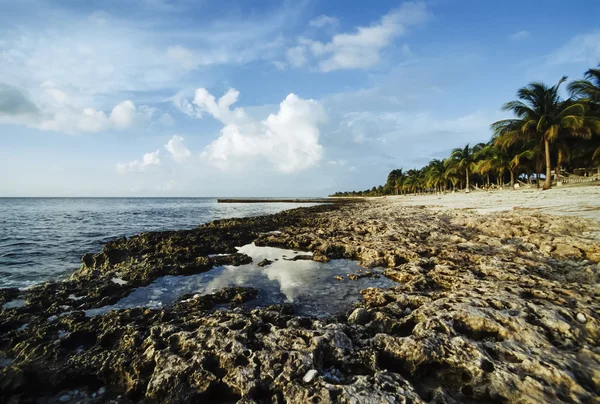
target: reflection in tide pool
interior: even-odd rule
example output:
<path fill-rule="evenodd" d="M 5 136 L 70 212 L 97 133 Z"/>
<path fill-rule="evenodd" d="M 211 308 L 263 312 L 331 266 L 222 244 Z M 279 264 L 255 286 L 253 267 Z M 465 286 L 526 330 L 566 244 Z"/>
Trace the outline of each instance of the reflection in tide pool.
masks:
<path fill-rule="evenodd" d="M 269 247 L 260 247 L 250 244 L 237 249 L 253 258 L 253 263 L 245 265 L 216 267 L 205 273 L 186 276 L 166 276 L 158 279 L 150 285 L 137 289 L 114 305 L 88 311 L 87 315 L 96 315 L 115 309 L 138 307 L 160 308 L 173 302 L 179 297 L 188 293 L 208 294 L 226 287 L 240 286 L 253 287 L 260 290 L 258 298 L 245 304 L 250 307 L 258 307 L 281 303 L 293 303 L 298 313 L 317 316 L 342 313 L 361 298 L 360 290 L 369 287 L 378 287 L 385 288 L 394 286 L 394 282 L 382 276 L 376 279 L 365 278 L 354 281 L 348 280 L 345 276 L 343 281 L 336 280 L 333 276 L 351 273 L 364 269 L 352 260 L 334 260 L 328 263 L 321 263 L 310 260 L 289 260 L 298 255 L 304 255 L 308 253 Z M 266 259 L 274 262 L 263 267 L 256 265 Z"/>

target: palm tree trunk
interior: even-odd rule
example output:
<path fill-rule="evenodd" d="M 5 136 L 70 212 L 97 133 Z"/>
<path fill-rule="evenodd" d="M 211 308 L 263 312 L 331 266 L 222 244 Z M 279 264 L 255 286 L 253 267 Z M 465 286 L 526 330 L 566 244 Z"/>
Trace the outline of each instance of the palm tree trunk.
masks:
<path fill-rule="evenodd" d="M 512 170 L 508 170 L 510 171 L 511 184 L 511 188 L 514 189 L 515 181 L 514 174 L 514 170 L 510 169 Z"/>
<path fill-rule="evenodd" d="M 557 184 L 559 180 L 560 181 L 562 161 L 563 160 L 562 156 L 562 152 L 559 150 L 557 154 L 557 163 L 556 170 Z"/>
<path fill-rule="evenodd" d="M 539 189 L 540 185 L 540 164 L 539 153 L 536 158 L 536 168 L 535 166 L 536 174 L 536 188 Z"/>
<path fill-rule="evenodd" d="M 544 183 L 543 190 L 545 190 L 550 189 L 552 185 L 551 170 L 550 148 L 549 142 L 546 138 L 544 142 L 545 144 L 545 152 L 546 174 L 546 178 Z"/>
<path fill-rule="evenodd" d="M 466 168 L 466 188 L 465 188 L 467 193 L 470 192 L 469 179 L 469 170 L 470 169 Z"/>

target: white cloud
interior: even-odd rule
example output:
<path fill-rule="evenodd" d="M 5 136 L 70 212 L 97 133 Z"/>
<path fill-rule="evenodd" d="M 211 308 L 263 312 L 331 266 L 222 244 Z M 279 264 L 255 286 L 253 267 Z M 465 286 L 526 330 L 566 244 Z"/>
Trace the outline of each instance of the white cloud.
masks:
<path fill-rule="evenodd" d="M 175 134 L 168 142 L 164 147 L 171 155 L 175 161 L 180 163 L 185 161 L 189 159 L 192 154 L 190 150 L 183 144 L 184 138 Z"/>
<path fill-rule="evenodd" d="M 167 48 L 167 58 L 186 70 L 193 70 L 198 66 L 200 62 L 194 55 L 191 51 L 179 45 L 175 46 Z"/>
<path fill-rule="evenodd" d="M 164 101 L 155 92 L 188 86 L 191 71 L 200 67 L 243 63 L 281 58 L 285 50 L 280 29 L 296 18 L 302 6 L 286 5 L 252 18 L 211 19 L 205 23 L 183 28 L 177 19 L 165 20 L 161 14 L 150 13 L 142 19 L 126 17 L 117 6 L 114 15 L 104 11 L 88 13 L 82 8 L 59 7 L 48 3 L 36 3 L 36 13 L 16 13 L 14 18 L 0 16 L 0 61 L 1 79 L 26 97 L 25 102 L 31 104 L 27 113 L 8 108 L 0 100 L 0 123 L 20 124 L 35 128 L 70 133 L 91 132 L 132 127 L 137 121 L 149 121 L 153 112 L 141 104 Z M 173 124 L 169 116 L 156 113 L 155 118 L 165 125 Z M 133 96 L 146 97 L 143 103 L 138 100 L 122 101 Z M 171 3 L 166 0 L 158 0 L 159 3 Z M 8 94 L 7 90 L 2 90 L 3 97 Z M 111 11 L 112 6 L 108 5 L 104 9 Z M 157 11 L 155 6 L 147 11 Z M 11 91 L 11 99 L 17 101 Z"/>
<path fill-rule="evenodd" d="M 590 66 L 594 66 L 597 65 L 600 58 L 600 31 L 594 31 L 589 33 L 575 36 L 564 45 L 547 57 L 548 64 L 563 64 L 586 63 Z"/>
<path fill-rule="evenodd" d="M 160 150 L 156 150 L 155 152 L 151 152 L 144 154 L 141 161 L 137 160 L 132 161 L 127 163 L 117 163 L 116 168 L 119 173 L 138 172 L 143 172 L 151 167 L 160 165 L 160 161 L 159 154 Z"/>
<path fill-rule="evenodd" d="M 126 100 L 116 105 L 112 110 L 110 117 L 110 121 L 115 128 L 120 129 L 125 129 L 131 126 L 135 123 L 136 117 L 136 108 L 131 100 Z"/>
<path fill-rule="evenodd" d="M 273 64 L 277 70 L 286 70 L 284 69 L 288 66 L 287 65 L 285 62 L 281 61 L 272 61 Z"/>
<path fill-rule="evenodd" d="M 281 172 L 290 173 L 310 168 L 317 164 L 323 155 L 323 149 L 319 142 L 320 133 L 318 126 L 327 119 L 321 104 L 314 100 L 305 100 L 293 94 L 288 95 L 281 103 L 277 114 L 270 114 L 263 122 L 257 122 L 252 119 L 240 108 L 234 110 L 230 108 L 237 100 L 239 93 L 232 88 L 218 100 L 204 89 L 199 87 L 192 102 L 183 103 L 185 112 L 200 118 L 206 112 L 224 124 L 219 137 L 205 148 L 201 156 L 222 169 L 230 169 L 242 166 L 246 169 L 251 161 L 268 162 Z"/>
<path fill-rule="evenodd" d="M 489 140 L 489 123 L 502 118 L 502 113 L 498 111 L 477 111 L 454 118 L 441 119 L 431 112 L 423 111 L 403 111 L 389 112 L 367 111 L 345 113 L 339 120 L 337 132 L 344 134 L 346 138 L 350 138 L 352 142 L 344 142 L 337 145 L 338 150 L 343 149 L 345 158 L 350 158 L 354 155 L 356 159 L 369 158 L 389 158 L 406 167 L 423 165 L 434 156 L 441 156 L 446 157 L 447 152 L 453 148 L 468 143 L 475 143 Z M 329 148 L 334 145 L 328 144 Z"/>
<path fill-rule="evenodd" d="M 382 17 L 380 21 L 367 27 L 358 27 L 355 32 L 334 35 L 330 42 L 325 43 L 304 38 L 300 38 L 298 47 L 290 49 L 294 56 L 300 54 L 299 48 L 310 51 L 317 60 L 320 71 L 326 72 L 343 69 L 366 69 L 374 66 L 380 62 L 380 52 L 391 44 L 395 38 L 404 34 L 409 26 L 419 24 L 429 19 L 430 14 L 424 2 L 405 2 L 397 9 Z M 290 55 L 288 50 L 288 60 Z"/>
<path fill-rule="evenodd" d="M 0 92 L 10 105 L 10 107 L 0 103 L 0 123 L 8 123 L 24 125 L 42 130 L 56 131 L 71 134 L 86 132 L 98 132 L 112 129 L 123 130 L 135 125 L 140 117 L 134 103 L 130 100 L 123 101 L 114 106 L 108 115 L 103 111 L 84 106 L 85 100 L 80 100 L 57 86 L 54 82 L 47 81 L 42 84 L 32 99 L 25 95 L 24 91 L 5 85 L 0 85 Z"/>
<path fill-rule="evenodd" d="M 337 18 L 328 16 L 326 15 L 321 15 L 309 21 L 309 26 L 318 28 L 322 28 L 326 26 L 333 26 L 337 25 L 339 21 Z"/>
<path fill-rule="evenodd" d="M 522 30 L 523 31 L 516 32 L 510 35 L 509 34 L 509 39 L 513 41 L 518 41 L 526 39 L 530 37 L 530 33 L 528 31 Z"/>
<path fill-rule="evenodd" d="M 167 113 L 163 113 L 159 119 L 158 121 L 161 125 L 166 126 L 170 126 L 174 125 L 175 122 L 171 115 Z"/>
<path fill-rule="evenodd" d="M 210 94 L 205 88 L 200 88 L 195 91 L 193 103 L 197 108 L 198 113 L 201 115 L 207 113 L 211 115 L 216 119 L 224 123 L 228 123 L 245 118 L 245 112 L 240 108 L 236 108 L 235 110 L 231 111 L 229 107 L 238 101 L 239 91 L 230 88 L 217 102 L 214 96 Z"/>
<path fill-rule="evenodd" d="M 288 49 L 287 54 L 287 58 L 290 64 L 295 67 L 299 67 L 303 66 L 306 62 L 306 48 L 302 46 L 293 47 Z"/>
<path fill-rule="evenodd" d="M 177 19 L 165 21 L 162 15 L 154 19 L 126 19 L 103 12 L 96 12 L 86 16 L 53 6 L 41 4 L 40 9 L 47 8 L 47 15 L 54 15 L 51 19 L 34 20 L 34 16 L 24 21 L 0 22 L 3 29 L 0 45 L 0 63 L 4 80 L 19 87 L 32 88 L 47 80 L 53 80 L 60 88 L 69 86 L 87 95 L 104 95 L 114 92 L 159 90 L 168 87 L 173 88 L 183 81 L 181 70 L 192 70 L 201 66 L 248 63 L 257 60 L 268 60 L 281 54 L 283 43 L 280 34 L 282 28 L 291 20 L 295 19 L 301 6 L 285 6 L 255 18 L 214 19 L 209 22 L 182 28 Z"/>

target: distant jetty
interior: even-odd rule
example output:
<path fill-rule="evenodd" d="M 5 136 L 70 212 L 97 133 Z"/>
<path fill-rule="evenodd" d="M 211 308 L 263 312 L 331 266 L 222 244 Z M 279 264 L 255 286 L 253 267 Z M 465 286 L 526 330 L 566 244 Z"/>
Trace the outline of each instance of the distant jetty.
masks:
<path fill-rule="evenodd" d="M 217 203 L 332 203 L 336 201 L 329 198 L 305 199 L 254 199 L 256 198 L 248 199 L 217 199 Z"/>

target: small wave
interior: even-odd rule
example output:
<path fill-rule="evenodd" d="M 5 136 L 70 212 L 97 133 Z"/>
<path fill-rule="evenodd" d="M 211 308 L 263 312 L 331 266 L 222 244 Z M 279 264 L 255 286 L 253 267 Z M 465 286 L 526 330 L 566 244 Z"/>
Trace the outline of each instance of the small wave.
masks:
<path fill-rule="evenodd" d="M 33 241 L 21 241 L 17 242 L 10 242 L 2 244 L 0 244 L 0 248 L 22 247 L 24 246 L 37 245 L 37 243 Z"/>

